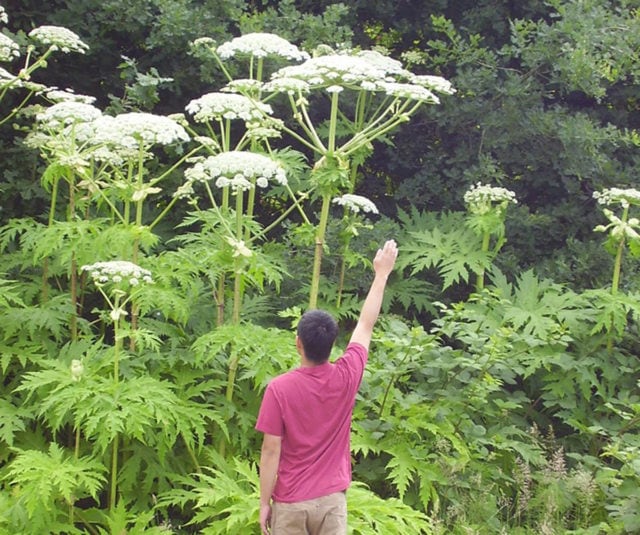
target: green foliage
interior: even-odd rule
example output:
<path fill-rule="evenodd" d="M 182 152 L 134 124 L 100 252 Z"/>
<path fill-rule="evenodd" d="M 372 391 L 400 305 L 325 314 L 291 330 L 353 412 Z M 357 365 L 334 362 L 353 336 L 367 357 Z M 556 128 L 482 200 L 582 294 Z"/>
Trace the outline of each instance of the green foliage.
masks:
<path fill-rule="evenodd" d="M 90 496 L 95 499 L 105 480 L 104 474 L 106 470 L 102 464 L 88 457 L 72 458 L 66 456 L 62 448 L 53 442 L 46 453 L 34 450 L 17 450 L 16 455 L 6 476 L 12 485 L 16 485 L 19 504 L 24 506 L 30 520 L 36 517 L 44 517 L 43 512 L 52 513 L 55 508 L 62 503 L 71 504 L 75 500 L 84 496 Z M 36 521 L 36 526 L 45 527 L 40 522 Z"/>

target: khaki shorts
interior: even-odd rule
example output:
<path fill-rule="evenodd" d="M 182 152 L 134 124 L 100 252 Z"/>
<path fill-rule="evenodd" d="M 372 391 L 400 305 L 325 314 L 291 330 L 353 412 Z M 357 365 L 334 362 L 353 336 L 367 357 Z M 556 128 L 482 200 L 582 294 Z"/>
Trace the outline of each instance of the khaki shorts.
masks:
<path fill-rule="evenodd" d="M 347 535 L 347 513 L 346 496 L 344 492 L 338 492 L 315 499 L 293 503 L 274 502 L 272 508 L 271 535 Z"/>

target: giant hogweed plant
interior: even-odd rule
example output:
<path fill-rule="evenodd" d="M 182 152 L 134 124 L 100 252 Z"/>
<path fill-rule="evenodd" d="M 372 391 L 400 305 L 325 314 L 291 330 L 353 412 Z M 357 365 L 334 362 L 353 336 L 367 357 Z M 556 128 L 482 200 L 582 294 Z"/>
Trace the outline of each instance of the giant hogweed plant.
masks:
<path fill-rule="evenodd" d="M 291 115 L 285 120 L 272 121 L 267 125 L 277 133 L 285 134 L 310 155 L 314 162 L 307 191 L 298 195 L 309 196 L 320 201 L 320 216 L 315 227 L 314 256 L 309 299 L 310 309 L 317 306 L 323 252 L 332 199 L 345 193 L 353 194 L 357 184 L 357 166 L 372 149 L 372 143 L 387 136 L 400 125 L 410 119 L 422 105 L 440 103 L 436 93 L 453 94 L 451 84 L 441 77 L 415 74 L 404 68 L 400 62 L 374 51 L 334 50 L 329 47 L 319 47 L 311 57 L 279 37 L 271 34 L 252 33 L 241 36 L 219 46 L 206 37 L 195 42 L 199 49 L 212 53 L 229 80 L 226 90 L 242 93 L 264 104 L 283 100 Z M 234 58 L 249 58 L 248 78 L 235 80 L 224 62 Z M 302 63 L 279 68 L 268 78 L 265 72 L 266 60 L 273 55 Z M 327 103 L 328 115 L 319 120 L 316 115 L 323 100 Z"/>

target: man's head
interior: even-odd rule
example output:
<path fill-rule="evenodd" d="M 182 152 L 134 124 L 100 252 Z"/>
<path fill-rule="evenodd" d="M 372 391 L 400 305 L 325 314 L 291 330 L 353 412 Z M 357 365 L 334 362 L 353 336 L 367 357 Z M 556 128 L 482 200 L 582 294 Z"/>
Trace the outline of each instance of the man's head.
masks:
<path fill-rule="evenodd" d="M 313 363 L 322 363 L 328 360 L 334 343 L 338 333 L 338 327 L 337 323 L 331 315 L 324 311 L 320 310 L 312 310 L 303 314 L 298 324 L 297 331 L 297 335 L 300 342 L 306 358 Z"/>

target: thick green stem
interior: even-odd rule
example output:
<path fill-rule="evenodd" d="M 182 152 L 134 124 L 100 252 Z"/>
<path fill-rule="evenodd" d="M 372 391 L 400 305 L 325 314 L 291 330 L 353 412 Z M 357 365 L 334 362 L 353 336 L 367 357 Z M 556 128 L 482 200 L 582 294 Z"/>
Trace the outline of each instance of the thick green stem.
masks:
<path fill-rule="evenodd" d="M 309 309 L 313 309 L 317 308 L 317 303 L 319 290 L 321 269 L 322 258 L 324 243 L 328 221 L 330 205 L 330 195 L 326 194 L 323 197 L 323 202 L 320 220 L 316 234 L 314 260 L 310 293 L 309 305 Z"/>
<path fill-rule="evenodd" d="M 54 179 L 52 187 L 50 210 L 48 220 L 48 228 L 52 227 L 55 220 L 55 213 L 57 201 L 59 179 L 55 178 Z M 48 300 L 48 267 L 49 263 L 46 257 L 43 264 L 42 285 L 41 294 L 43 304 Z"/>
<path fill-rule="evenodd" d="M 240 255 L 236 255 L 234 262 L 234 295 L 232 319 L 234 324 L 238 324 L 240 320 L 240 312 L 242 297 L 242 275 L 240 267 L 241 263 Z M 243 235 L 243 193 L 239 190 L 236 195 L 236 240 L 241 242 Z"/>
<path fill-rule="evenodd" d="M 621 271 L 622 259 L 625 245 L 625 241 L 624 236 L 620 241 L 618 245 L 614 266 L 612 280 L 612 285 L 611 290 L 612 296 L 616 294 L 619 288 Z M 626 224 L 628 219 L 629 208 L 628 206 L 624 208 L 621 220 L 623 224 Z"/>
<path fill-rule="evenodd" d="M 476 291 L 479 292 L 483 291 L 485 280 L 485 269 L 481 267 L 477 274 L 476 283 Z M 483 235 L 482 246 L 482 250 L 484 253 L 488 252 L 490 243 L 490 233 L 486 230 Z"/>
<path fill-rule="evenodd" d="M 614 265 L 612 279 L 611 294 L 615 296 L 618 291 L 620 283 L 622 259 L 625 246 L 625 239 L 623 235 L 618 244 Z M 613 333 L 614 327 L 612 319 L 608 335 L 607 336 L 607 349 L 610 353 L 613 349 Z M 627 224 L 629 208 L 627 205 L 623 211 L 621 219 L 623 224 Z"/>
<path fill-rule="evenodd" d="M 328 148 L 329 153 L 333 155 L 335 151 L 336 141 L 336 134 L 337 118 L 338 110 L 339 92 L 333 92 L 331 98 L 330 125 L 329 133 Z"/>
<path fill-rule="evenodd" d="M 111 512 L 115 509 L 117 500 L 117 483 L 118 461 L 119 438 L 117 434 L 113 441 L 112 448 L 111 470 L 110 479 L 110 498 L 109 503 Z M 115 341 L 114 346 L 113 383 L 113 394 L 117 395 L 119 380 L 119 355 L 122 342 L 119 330 L 119 319 L 114 319 L 114 337 Z M 114 302 L 114 311 L 119 312 L 120 308 L 120 297 L 116 296 Z"/>

